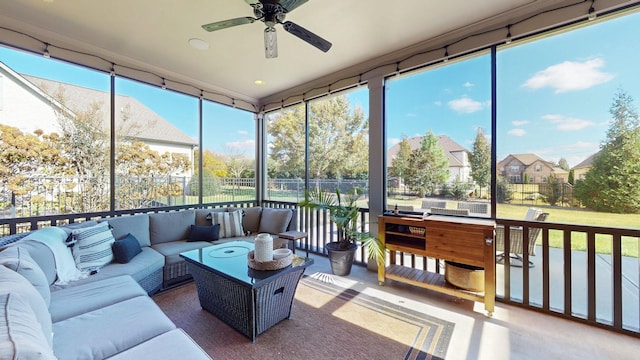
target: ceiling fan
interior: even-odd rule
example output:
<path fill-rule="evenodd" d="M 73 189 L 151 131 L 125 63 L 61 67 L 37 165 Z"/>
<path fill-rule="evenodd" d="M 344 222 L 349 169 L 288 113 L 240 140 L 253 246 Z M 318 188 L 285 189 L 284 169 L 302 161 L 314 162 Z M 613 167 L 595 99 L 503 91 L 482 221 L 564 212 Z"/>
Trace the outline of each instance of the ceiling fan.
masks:
<path fill-rule="evenodd" d="M 277 42 L 275 24 L 281 24 L 286 31 L 314 46 L 324 52 L 326 52 L 331 48 L 332 44 L 328 41 L 300 26 L 290 21 L 284 21 L 287 14 L 308 1 L 309 0 L 245 0 L 253 9 L 254 17 L 242 17 L 201 25 L 205 30 L 211 32 L 239 25 L 249 24 L 257 21 L 261 21 L 265 23 L 266 27 L 264 31 L 265 53 L 265 58 L 275 58 L 278 56 L 277 49 Z"/>

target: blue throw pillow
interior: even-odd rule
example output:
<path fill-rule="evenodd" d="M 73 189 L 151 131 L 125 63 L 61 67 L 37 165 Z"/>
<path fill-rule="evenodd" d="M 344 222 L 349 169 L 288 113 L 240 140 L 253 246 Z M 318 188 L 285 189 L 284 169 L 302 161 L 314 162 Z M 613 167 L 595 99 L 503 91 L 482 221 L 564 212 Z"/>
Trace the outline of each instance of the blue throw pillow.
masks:
<path fill-rule="evenodd" d="M 138 241 L 132 234 L 129 234 L 122 239 L 115 241 L 112 246 L 113 254 L 116 262 L 124 264 L 129 262 L 133 258 L 142 251 Z"/>
<path fill-rule="evenodd" d="M 216 224 L 211 226 L 205 226 L 191 225 L 190 233 L 189 234 L 188 241 L 213 241 L 219 239 L 220 224 Z"/>

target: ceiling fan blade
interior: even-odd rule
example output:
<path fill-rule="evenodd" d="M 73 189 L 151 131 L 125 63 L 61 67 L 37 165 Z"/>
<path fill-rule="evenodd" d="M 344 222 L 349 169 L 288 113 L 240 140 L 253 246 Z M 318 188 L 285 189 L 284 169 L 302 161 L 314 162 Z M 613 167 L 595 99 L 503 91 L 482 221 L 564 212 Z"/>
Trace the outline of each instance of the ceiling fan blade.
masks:
<path fill-rule="evenodd" d="M 257 19 L 250 17 L 239 17 L 241 18 L 230 19 L 213 23 L 202 25 L 202 28 L 210 32 L 223 29 L 234 26 L 252 23 Z"/>
<path fill-rule="evenodd" d="M 260 1 L 258 0 L 245 0 L 245 2 L 249 5 L 253 7 L 253 5 L 258 4 L 256 3 L 260 3 Z"/>
<path fill-rule="evenodd" d="M 327 52 L 331 48 L 332 44 L 328 41 L 324 39 L 304 28 L 294 23 L 289 21 L 285 21 L 282 25 L 285 30 L 290 33 L 296 36 L 319 49 L 324 52 Z"/>
<path fill-rule="evenodd" d="M 307 2 L 309 1 L 307 0 L 280 0 L 280 5 L 285 9 L 287 13 L 293 11 L 293 10 Z M 251 0 L 246 0 L 249 1 L 253 1 Z"/>

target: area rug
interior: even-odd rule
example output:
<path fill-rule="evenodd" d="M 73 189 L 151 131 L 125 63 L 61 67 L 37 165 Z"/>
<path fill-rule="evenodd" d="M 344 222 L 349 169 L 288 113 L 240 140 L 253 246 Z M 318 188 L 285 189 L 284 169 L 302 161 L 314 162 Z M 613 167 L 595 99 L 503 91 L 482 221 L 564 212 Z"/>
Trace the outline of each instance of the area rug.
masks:
<path fill-rule="evenodd" d="M 153 299 L 178 327 L 183 329 L 214 359 L 424 359 L 444 359 L 455 324 L 328 282 L 326 278 L 305 276 L 298 285 L 290 318 L 283 321 L 259 335 L 255 343 L 200 307 L 195 285 L 191 283 L 155 295 Z"/>

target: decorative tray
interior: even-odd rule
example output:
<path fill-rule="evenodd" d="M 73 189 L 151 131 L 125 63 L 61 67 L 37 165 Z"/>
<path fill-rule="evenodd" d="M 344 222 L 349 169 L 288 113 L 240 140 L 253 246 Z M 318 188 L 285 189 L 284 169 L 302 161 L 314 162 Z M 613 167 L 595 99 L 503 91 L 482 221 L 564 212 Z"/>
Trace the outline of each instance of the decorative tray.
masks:
<path fill-rule="evenodd" d="M 247 256 L 248 256 L 248 266 L 253 269 L 258 270 L 277 270 L 282 269 L 292 264 L 293 257 L 291 251 L 287 249 L 275 249 L 274 252 L 274 260 L 270 261 L 261 262 L 254 259 L 254 251 L 250 251 Z M 278 250 L 287 250 L 286 252 Z"/>

